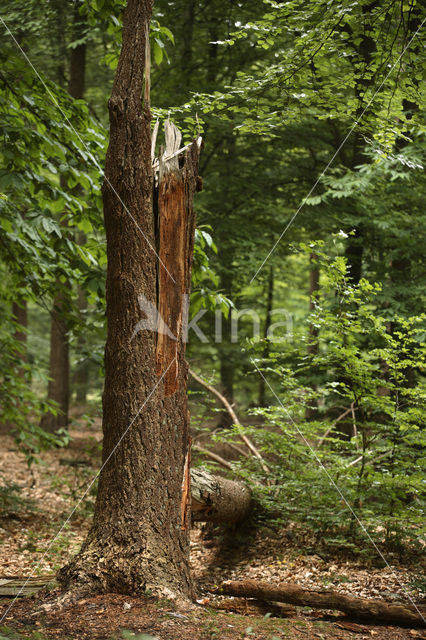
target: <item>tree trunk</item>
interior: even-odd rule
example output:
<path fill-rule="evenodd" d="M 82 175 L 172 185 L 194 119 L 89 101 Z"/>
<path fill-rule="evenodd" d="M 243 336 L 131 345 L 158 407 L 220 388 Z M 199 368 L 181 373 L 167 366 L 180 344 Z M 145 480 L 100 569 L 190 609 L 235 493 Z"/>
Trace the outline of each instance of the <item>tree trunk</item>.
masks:
<path fill-rule="evenodd" d="M 109 104 L 110 120 L 110 141 L 107 154 L 103 192 L 107 248 L 107 340 L 105 354 L 105 385 L 103 397 L 103 459 L 92 527 L 78 555 L 60 571 L 59 579 L 64 587 L 81 593 L 114 592 L 139 595 L 149 589 L 164 596 L 188 599 L 193 595 L 189 564 L 190 485 L 189 464 L 190 438 L 186 391 L 187 369 L 183 336 L 186 296 L 189 292 L 195 222 L 192 201 L 197 184 L 199 150 L 195 142 L 178 164 L 167 163 L 160 175 L 158 207 L 153 206 L 153 185 L 150 150 L 149 69 L 145 74 L 145 102 L 142 101 L 147 38 L 153 0 L 128 0 L 123 17 L 123 44 Z M 158 309 L 169 326 L 169 334 L 161 321 L 154 332 L 141 328 L 153 309 Z"/>
<path fill-rule="evenodd" d="M 220 592 L 226 595 L 283 602 L 299 606 L 305 606 L 322 609 L 336 609 L 356 618 L 367 618 L 371 620 L 424 626 L 424 618 L 422 614 L 426 614 L 426 607 L 417 607 L 405 604 L 389 604 L 383 601 L 350 596 L 330 591 L 316 591 L 305 588 L 293 583 L 284 583 L 277 585 L 251 580 L 228 582 L 221 584 Z"/>
<path fill-rule="evenodd" d="M 264 340 L 264 347 L 262 355 L 265 362 L 268 359 L 270 351 L 270 344 L 268 337 L 269 328 L 271 325 L 271 316 L 273 305 L 274 281 L 274 276 L 273 267 L 271 264 L 269 272 L 269 277 L 267 283 L 267 303 L 265 313 L 265 317 L 264 332 L 263 336 Z M 258 407 L 266 407 L 266 390 L 265 381 L 263 377 L 260 378 L 259 385 Z"/>
<path fill-rule="evenodd" d="M 235 347 L 231 341 L 232 316 L 230 311 L 228 317 L 222 317 L 222 336 L 221 341 L 218 345 L 218 349 L 220 361 L 220 380 L 222 392 L 225 398 L 232 404 L 234 399 L 235 354 Z M 230 298 L 232 294 L 232 275 L 230 271 L 232 262 L 232 258 L 230 256 L 220 277 L 220 281 L 221 287 Z M 227 428 L 233 423 L 228 412 L 224 411 L 220 414 L 218 428 Z M 222 260 L 226 259 L 222 253 Z"/>
<path fill-rule="evenodd" d="M 59 406 L 59 412 L 55 415 L 49 412 L 41 418 L 41 427 L 47 431 L 54 432 L 61 428 L 67 427 L 69 421 L 68 417 L 70 393 L 69 382 L 69 352 L 68 323 L 66 319 L 66 314 L 69 308 L 69 284 L 64 288 L 62 283 L 58 282 L 59 292 L 54 299 L 51 317 L 50 354 L 49 367 L 48 400 L 56 402 Z M 70 64 L 70 75 L 68 85 L 68 91 L 73 98 L 81 99 L 84 93 L 85 77 L 86 44 L 82 43 L 71 49 Z M 76 39 L 83 36 L 83 26 L 77 5 L 74 14 L 73 35 Z M 62 15 L 62 8 L 59 3 L 56 8 L 58 16 Z M 61 186 L 66 190 L 67 186 L 61 179 Z"/>
<path fill-rule="evenodd" d="M 88 368 L 89 362 L 87 357 L 81 358 L 75 368 L 72 382 L 76 392 L 76 403 L 80 405 L 86 404 L 87 398 L 87 392 L 89 384 L 89 370 Z M 78 285 L 77 296 L 77 306 L 81 315 L 80 317 L 82 323 L 84 320 L 84 312 L 87 308 L 87 299 L 84 290 Z M 76 349 L 80 356 L 84 352 L 86 344 L 86 338 L 81 328 L 76 341 Z M 83 233 L 83 238 L 79 237 L 78 240 L 79 244 L 84 244 L 85 238 Z"/>
<path fill-rule="evenodd" d="M 193 521 L 197 521 L 221 523 L 238 523 L 247 518 L 251 510 L 251 492 L 245 484 L 226 479 L 219 476 L 214 476 L 207 472 L 199 469 L 191 469 L 191 493 L 192 499 L 191 508 Z"/>
<path fill-rule="evenodd" d="M 20 347 L 17 351 L 17 357 L 23 362 L 27 362 L 27 335 L 26 331 L 28 324 L 27 302 L 24 298 L 16 302 L 14 302 L 12 306 L 12 314 L 15 320 L 22 328 L 17 328 L 14 335 L 15 339 L 20 343 Z M 19 367 L 18 374 L 20 377 L 24 377 L 25 373 L 23 369 Z"/>
<path fill-rule="evenodd" d="M 87 47 L 85 41 L 71 50 L 70 65 L 70 75 L 68 89 L 70 95 L 76 99 L 80 99 L 84 97 L 85 85 L 86 53 Z M 76 368 L 73 378 L 73 382 L 76 388 L 76 402 L 79 404 L 85 404 L 88 385 L 88 363 L 82 360 Z M 84 36 L 84 23 L 79 12 L 79 6 L 76 4 L 74 12 L 73 39 L 78 40 Z M 86 296 L 82 288 L 78 285 L 77 300 L 77 306 L 80 312 L 87 310 L 87 301 Z M 81 353 L 84 349 L 86 342 L 85 335 L 81 331 L 77 338 L 77 351 Z M 85 234 L 81 231 L 76 240 L 80 245 L 84 245 L 86 238 Z M 76 189 L 81 189 L 78 185 Z"/>
<path fill-rule="evenodd" d="M 51 315 L 50 352 L 49 367 L 48 400 L 57 403 L 59 412 L 55 415 L 49 412 L 42 416 L 41 422 L 41 426 L 45 431 L 53 432 L 68 425 L 69 393 L 69 349 L 67 331 L 68 331 L 67 324 L 64 317 L 64 308 L 68 297 L 62 289 L 55 297 L 53 309 Z"/>
<path fill-rule="evenodd" d="M 319 291 L 319 285 L 320 273 L 316 254 L 312 253 L 310 257 L 309 286 L 309 310 L 311 314 L 314 311 L 316 299 Z M 307 352 L 309 356 L 314 356 L 318 354 L 319 348 L 318 340 L 319 332 L 318 328 L 311 323 L 309 323 L 308 332 L 308 337 Z M 318 399 L 310 399 L 310 405 L 306 407 L 305 416 L 307 420 L 311 420 L 316 417 L 318 409 Z M 318 388 L 314 382 L 311 386 L 314 391 Z M 311 366 L 311 373 L 315 374 L 314 368 Z"/>
<path fill-rule="evenodd" d="M 357 81 L 354 89 L 355 97 L 358 101 L 358 107 L 356 113 L 357 119 L 361 118 L 367 105 L 366 100 L 369 87 L 373 84 L 375 74 L 370 72 L 370 67 L 376 48 L 374 37 L 374 18 L 372 13 L 379 3 L 379 0 L 372 0 L 372 2 L 362 5 L 363 25 L 363 35 L 359 43 L 355 45 L 356 52 L 364 66 L 363 71 Z M 361 222 L 358 223 L 354 235 L 349 236 L 345 253 L 348 265 L 348 272 L 353 284 L 358 284 L 362 276 L 363 259 L 365 242 L 363 238 L 365 231 Z M 365 141 L 362 132 L 355 130 L 353 134 L 353 151 L 350 166 L 351 171 L 360 165 L 365 163 L 366 157 L 364 153 Z"/>

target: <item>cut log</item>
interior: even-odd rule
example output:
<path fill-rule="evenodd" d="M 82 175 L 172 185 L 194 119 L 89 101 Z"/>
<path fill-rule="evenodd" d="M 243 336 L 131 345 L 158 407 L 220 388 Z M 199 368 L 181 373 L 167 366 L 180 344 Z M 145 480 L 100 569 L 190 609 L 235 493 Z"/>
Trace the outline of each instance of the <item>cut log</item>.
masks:
<path fill-rule="evenodd" d="M 294 607 L 289 605 L 272 603 L 262 600 L 257 600 L 241 598 L 229 598 L 208 602 L 207 606 L 216 609 L 236 613 L 241 615 L 264 616 L 269 614 L 273 617 L 285 618 L 290 617 L 295 617 L 297 614 L 297 609 Z"/>
<path fill-rule="evenodd" d="M 330 591 L 317 591 L 305 588 L 293 583 L 281 583 L 277 585 L 249 580 L 243 581 L 225 581 L 219 589 L 220 593 L 227 595 L 279 602 L 283 602 L 299 606 L 307 606 L 322 609 L 332 609 L 341 611 L 352 617 L 397 624 L 404 624 L 419 626 L 423 628 L 425 624 L 426 607 L 404 604 L 389 604 L 383 601 L 356 597 Z"/>
<path fill-rule="evenodd" d="M 220 523 L 235 523 L 243 521 L 249 515 L 251 507 L 251 494 L 249 489 L 245 484 L 220 477 L 199 469 L 191 469 L 191 477 L 192 517 L 193 521 L 200 521 Z"/>

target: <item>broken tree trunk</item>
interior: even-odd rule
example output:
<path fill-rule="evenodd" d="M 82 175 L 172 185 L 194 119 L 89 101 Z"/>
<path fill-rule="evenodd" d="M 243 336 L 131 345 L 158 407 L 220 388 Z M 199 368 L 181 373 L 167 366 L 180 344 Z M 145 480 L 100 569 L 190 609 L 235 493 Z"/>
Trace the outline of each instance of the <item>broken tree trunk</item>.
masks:
<path fill-rule="evenodd" d="M 242 483 L 226 479 L 219 476 L 214 476 L 207 472 L 199 469 L 191 469 L 191 509 L 193 521 L 204 521 L 220 523 L 238 523 L 247 518 L 251 509 L 251 496 L 249 488 Z"/>
<path fill-rule="evenodd" d="M 220 592 L 226 595 L 287 603 L 299 606 L 307 606 L 322 609 L 335 609 L 357 618 L 363 618 L 375 621 L 383 621 L 389 623 L 417 625 L 425 626 L 426 607 L 403 604 L 389 604 L 383 601 L 356 597 L 330 591 L 314 591 L 293 583 L 282 583 L 277 585 L 249 580 L 244 581 L 225 581 L 220 588 Z"/>
<path fill-rule="evenodd" d="M 154 190 L 149 98 L 149 28 L 153 0 L 128 0 L 123 15 L 122 47 L 109 102 L 110 138 L 105 164 L 103 191 L 107 252 L 105 383 L 103 397 L 103 453 L 93 523 L 79 554 L 61 570 L 58 579 L 63 588 L 71 591 L 70 597 L 107 592 L 140 595 L 149 590 L 155 594 L 186 601 L 194 596 L 189 563 L 190 483 L 189 471 L 190 443 L 184 322 L 190 287 L 195 218 L 192 201 L 199 184 L 198 173 L 199 145 L 192 143 L 176 162 L 167 167 L 167 157 L 162 156 L 158 189 Z"/>

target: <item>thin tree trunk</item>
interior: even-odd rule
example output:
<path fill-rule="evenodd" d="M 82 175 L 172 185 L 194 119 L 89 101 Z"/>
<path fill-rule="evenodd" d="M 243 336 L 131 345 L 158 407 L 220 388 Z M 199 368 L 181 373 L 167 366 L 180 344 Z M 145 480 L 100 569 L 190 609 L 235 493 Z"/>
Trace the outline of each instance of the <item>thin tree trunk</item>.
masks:
<path fill-rule="evenodd" d="M 227 318 L 222 317 L 222 340 L 218 346 L 220 362 L 220 380 L 222 392 L 226 399 L 232 404 L 234 399 L 234 387 L 235 365 L 234 358 L 235 348 L 231 341 L 231 311 Z M 232 295 L 232 275 L 225 266 L 225 270 L 221 275 L 221 287 L 229 297 Z M 230 426 L 232 423 L 228 412 L 225 411 L 220 414 L 219 427 L 225 428 Z M 232 258 L 228 264 L 232 264 Z"/>
<path fill-rule="evenodd" d="M 76 366 L 73 377 L 73 383 L 76 393 L 76 403 L 82 405 L 86 404 L 87 398 L 87 392 L 89 385 L 89 375 L 88 362 L 86 358 L 82 358 Z M 83 313 L 87 308 L 87 299 L 84 290 L 78 285 L 77 296 L 77 306 L 81 315 L 81 321 L 83 324 L 84 317 Z M 81 329 L 76 341 L 76 351 L 81 355 L 86 345 L 86 339 L 83 331 Z M 79 243 L 83 245 L 84 241 L 78 238 Z"/>
<path fill-rule="evenodd" d="M 27 346 L 27 335 L 26 331 L 28 323 L 27 300 L 22 299 L 17 302 L 14 302 L 12 306 L 12 314 L 15 320 L 23 329 L 17 328 L 14 335 L 15 339 L 20 343 L 19 357 L 23 362 L 27 362 L 26 344 Z M 22 378 L 23 373 L 21 369 L 19 374 Z"/>
<path fill-rule="evenodd" d="M 269 328 L 271 325 L 271 317 L 273 305 L 274 281 L 274 276 L 273 267 L 271 264 L 269 271 L 269 277 L 267 283 L 267 301 L 265 313 L 265 320 L 263 337 L 264 341 L 264 347 L 262 355 L 264 362 L 268 359 L 270 351 L 270 344 L 268 337 Z M 259 383 L 258 407 L 266 407 L 266 390 L 265 381 L 262 376 Z"/>
<path fill-rule="evenodd" d="M 48 400 L 53 401 L 59 405 L 59 412 L 55 415 L 49 412 L 42 417 L 41 422 L 42 428 L 50 432 L 54 432 L 61 428 L 67 427 L 69 420 L 68 415 L 70 394 L 69 377 L 69 354 L 68 323 L 66 319 L 66 315 L 69 308 L 69 284 L 64 288 L 62 284 L 58 282 L 59 291 L 54 300 L 51 316 L 51 328 L 49 369 Z M 70 74 L 68 86 L 68 91 L 73 98 L 81 99 L 84 93 L 85 79 L 86 44 L 82 43 L 71 49 L 70 62 Z M 73 37 L 77 39 L 83 37 L 83 26 L 77 5 L 74 14 Z M 62 187 L 66 189 L 67 185 L 61 180 Z M 57 9 L 60 13 L 63 9 L 58 5 Z"/>
<path fill-rule="evenodd" d="M 320 273 L 316 254 L 312 253 L 310 257 L 309 286 L 309 311 L 311 314 L 314 310 L 317 297 L 319 290 L 319 286 Z M 319 334 L 319 329 L 310 322 L 308 329 L 308 338 L 307 351 L 309 356 L 314 356 L 318 354 L 319 348 L 318 338 Z M 307 420 L 311 420 L 316 417 L 318 410 L 318 399 L 310 399 L 310 405 L 306 407 L 305 416 Z M 317 386 L 315 383 L 311 385 L 313 390 L 316 391 Z M 311 367 L 311 373 L 315 374 L 315 371 Z"/>
<path fill-rule="evenodd" d="M 43 415 L 41 421 L 41 426 L 45 431 L 53 432 L 68 425 L 69 395 L 69 349 L 67 331 L 68 331 L 67 324 L 64 317 L 64 309 L 69 295 L 62 290 L 55 297 L 53 309 L 51 313 L 50 352 L 49 367 L 48 400 L 57 403 L 58 407 L 58 412 L 55 416 L 51 411 Z"/>
<path fill-rule="evenodd" d="M 354 91 L 359 104 L 356 114 L 357 118 L 360 118 L 366 106 L 365 99 L 369 88 L 374 80 L 373 74 L 368 73 L 370 65 L 373 59 L 373 55 L 376 50 L 376 44 L 373 38 L 374 20 L 371 14 L 379 3 L 379 0 L 375 0 L 362 6 L 362 11 L 364 22 L 364 33 L 358 45 L 355 45 L 356 52 L 364 64 L 364 70 L 357 82 Z M 355 230 L 355 234 L 349 236 L 345 253 L 348 265 L 348 272 L 353 284 L 358 284 L 362 276 L 362 268 L 364 248 L 364 230 L 361 222 Z M 355 131 L 353 135 L 353 152 L 350 167 L 353 171 L 358 166 L 364 163 L 366 158 L 363 152 L 365 144 L 364 136 L 361 132 Z"/>
<path fill-rule="evenodd" d="M 185 357 L 184 329 L 185 297 L 189 293 L 195 222 L 192 201 L 196 188 L 199 150 L 195 142 L 187 151 L 181 168 L 176 164 L 165 166 L 160 173 L 157 221 L 154 216 L 148 75 L 145 71 L 145 98 L 142 102 L 147 38 L 153 0 L 128 0 L 123 17 L 123 44 L 109 104 L 110 120 L 110 142 L 107 153 L 103 193 L 107 248 L 107 340 L 105 354 L 105 384 L 103 398 L 103 460 L 92 528 L 79 553 L 58 575 L 64 588 L 87 593 L 112 591 L 129 594 L 141 594 L 148 589 L 168 597 L 190 598 L 193 594 L 189 565 L 190 487 L 189 461 L 190 457 L 189 419 L 186 392 L 187 368 Z M 141 327 L 148 306 L 168 315 L 164 319 L 175 339 Z M 157 247 L 158 259 L 152 247 Z"/>

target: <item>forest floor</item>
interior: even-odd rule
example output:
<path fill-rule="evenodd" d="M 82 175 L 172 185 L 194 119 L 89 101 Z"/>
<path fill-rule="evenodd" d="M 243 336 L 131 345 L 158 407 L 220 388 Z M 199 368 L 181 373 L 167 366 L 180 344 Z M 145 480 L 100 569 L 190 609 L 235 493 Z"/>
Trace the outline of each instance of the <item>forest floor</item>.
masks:
<path fill-rule="evenodd" d="M 213 609 L 219 599 L 209 591 L 224 580 L 249 578 L 272 582 L 295 582 L 308 588 L 326 588 L 356 596 L 378 598 L 391 602 L 424 602 L 425 594 L 421 589 L 421 569 L 418 564 L 402 564 L 397 557 L 388 557 L 389 567 L 382 568 L 364 556 L 362 561 L 347 558 L 342 554 L 333 557 L 315 553 L 308 535 L 303 539 L 290 527 L 280 531 L 264 527 L 254 532 L 216 531 L 194 528 L 191 538 L 191 559 L 200 605 L 177 611 L 170 602 L 111 594 L 85 599 L 59 611 L 49 604 L 50 592 L 41 592 L 29 598 L 0 598 L 0 619 L 6 613 L 0 627 L 0 638 L 109 640 L 123 638 L 146 640 L 214 640 L 349 639 L 399 640 L 426 637 L 425 631 L 385 625 L 373 625 L 350 619 L 334 611 L 319 611 L 298 608 L 296 617 L 280 618 L 226 613 Z M 28 469 L 25 459 L 9 435 L 0 435 L 0 485 L 15 483 L 20 489 L 17 498 L 10 503 L 10 510 L 0 518 L 0 578 L 53 575 L 77 551 L 88 530 L 93 501 L 91 493 L 79 502 L 98 467 L 101 437 L 99 420 L 89 426 L 76 423 L 71 430 L 72 440 L 68 448 L 45 452 L 40 455 L 40 463 Z M 63 525 L 74 508 L 73 516 Z"/>

